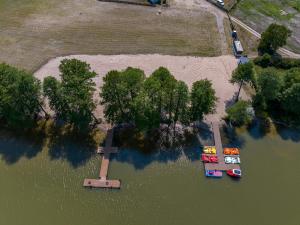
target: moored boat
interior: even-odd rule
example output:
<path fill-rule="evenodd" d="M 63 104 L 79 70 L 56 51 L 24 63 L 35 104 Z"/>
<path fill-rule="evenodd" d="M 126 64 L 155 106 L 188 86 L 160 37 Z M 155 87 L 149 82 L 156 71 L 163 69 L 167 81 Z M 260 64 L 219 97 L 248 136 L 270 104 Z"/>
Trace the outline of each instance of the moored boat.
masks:
<path fill-rule="evenodd" d="M 239 155 L 240 153 L 239 149 L 237 148 L 224 148 L 223 154 L 224 153 L 226 155 Z"/>
<path fill-rule="evenodd" d="M 216 147 L 214 146 L 204 146 L 203 151 L 204 153 L 209 154 L 216 154 Z"/>
<path fill-rule="evenodd" d="M 228 164 L 240 164 L 240 157 L 238 156 L 225 156 L 224 159 L 225 163 Z"/>
<path fill-rule="evenodd" d="M 218 163 L 218 157 L 214 155 L 210 155 L 202 154 L 201 158 L 203 162 L 208 163 Z"/>
<path fill-rule="evenodd" d="M 209 177 L 222 177 L 223 173 L 222 175 L 222 171 L 216 170 L 206 170 L 205 173 L 206 176 Z"/>
<path fill-rule="evenodd" d="M 241 170 L 237 169 L 230 169 L 232 170 L 227 170 L 226 172 L 229 176 L 234 177 L 240 178 L 242 175 L 242 174 Z"/>

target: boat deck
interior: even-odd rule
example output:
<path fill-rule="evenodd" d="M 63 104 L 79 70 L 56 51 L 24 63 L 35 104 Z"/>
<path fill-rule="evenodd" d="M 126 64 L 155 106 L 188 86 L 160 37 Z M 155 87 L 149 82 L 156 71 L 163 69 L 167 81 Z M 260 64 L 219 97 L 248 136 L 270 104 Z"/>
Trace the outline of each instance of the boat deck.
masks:
<path fill-rule="evenodd" d="M 85 179 L 84 182 L 83 186 L 86 187 L 103 188 L 110 188 L 119 189 L 121 187 L 121 183 L 120 180 L 112 180 L 96 179 Z"/>
<path fill-rule="evenodd" d="M 220 170 L 224 171 L 232 169 L 240 169 L 240 165 L 238 164 L 227 164 L 225 163 L 224 158 L 222 142 L 220 133 L 219 122 L 215 121 L 213 122 L 212 123 L 213 135 L 216 149 L 218 158 L 218 163 L 204 163 L 205 169 L 206 170 Z"/>
<path fill-rule="evenodd" d="M 220 170 L 224 171 L 232 169 L 240 169 L 240 168 L 239 164 L 233 164 L 217 163 L 205 163 L 205 170 Z"/>

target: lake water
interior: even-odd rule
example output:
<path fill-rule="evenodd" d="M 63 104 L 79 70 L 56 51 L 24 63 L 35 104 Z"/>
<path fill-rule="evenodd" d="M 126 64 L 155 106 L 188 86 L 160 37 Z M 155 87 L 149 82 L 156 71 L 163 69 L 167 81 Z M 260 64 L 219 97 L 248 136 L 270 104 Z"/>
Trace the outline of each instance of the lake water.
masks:
<path fill-rule="evenodd" d="M 82 187 L 84 178 L 97 178 L 100 161 L 99 156 L 82 154 L 83 149 L 75 145 L 69 145 L 65 148 L 48 151 L 21 138 L 4 135 L 0 135 L 0 181 L 1 185 L 0 198 L 0 225 L 7 225 L 139 225 L 196 225 L 200 224 L 247 225 L 300 225 L 300 133 L 283 130 L 278 134 L 273 133 L 262 136 L 256 127 L 249 131 L 239 131 L 237 143 L 241 146 L 241 154 L 243 178 L 237 182 L 226 176 L 221 179 L 209 179 L 205 178 L 202 164 L 199 160 L 199 149 L 195 147 L 182 152 L 145 155 L 133 150 L 122 150 L 112 161 L 110 165 L 109 177 L 122 179 L 122 190 L 106 190 L 86 189 Z"/>

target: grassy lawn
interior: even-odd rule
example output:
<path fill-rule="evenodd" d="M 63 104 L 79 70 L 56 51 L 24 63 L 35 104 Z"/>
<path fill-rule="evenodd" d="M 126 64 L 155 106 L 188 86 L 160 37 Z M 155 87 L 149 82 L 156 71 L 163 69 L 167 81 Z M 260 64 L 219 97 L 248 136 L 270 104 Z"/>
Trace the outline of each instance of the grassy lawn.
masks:
<path fill-rule="evenodd" d="M 293 31 L 292 37 L 288 40 L 288 48 L 299 53 L 300 51 L 300 0 L 240 0 L 233 12 L 233 14 L 258 31 L 261 32 L 265 30 L 268 25 L 275 22 L 281 24 L 283 24 Z"/>
<path fill-rule="evenodd" d="M 123 4 L 107 3 L 91 0 L 53 0 L 49 1 L 31 0 L 0 0 L 0 62 L 6 62 L 31 71 L 35 70 L 51 58 L 62 55 L 77 54 L 123 54 L 156 53 L 176 55 L 216 56 L 221 54 L 220 47 L 220 36 L 217 29 L 215 16 L 203 11 L 170 8 L 164 9 L 161 15 L 157 14 L 158 8 L 129 5 Z"/>

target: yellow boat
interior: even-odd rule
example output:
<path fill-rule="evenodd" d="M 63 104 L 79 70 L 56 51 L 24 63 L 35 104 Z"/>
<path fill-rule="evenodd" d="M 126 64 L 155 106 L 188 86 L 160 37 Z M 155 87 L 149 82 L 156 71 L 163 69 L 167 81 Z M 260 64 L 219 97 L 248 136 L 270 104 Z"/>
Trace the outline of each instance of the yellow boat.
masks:
<path fill-rule="evenodd" d="M 215 146 L 204 146 L 203 152 L 207 154 L 216 154 L 216 150 Z"/>

